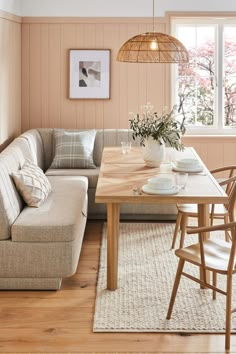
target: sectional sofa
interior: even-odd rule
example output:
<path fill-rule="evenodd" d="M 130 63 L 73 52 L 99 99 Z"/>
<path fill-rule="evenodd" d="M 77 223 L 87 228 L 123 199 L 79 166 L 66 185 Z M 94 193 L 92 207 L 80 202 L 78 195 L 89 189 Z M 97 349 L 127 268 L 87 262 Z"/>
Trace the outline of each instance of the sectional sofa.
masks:
<path fill-rule="evenodd" d="M 94 202 L 96 187 L 102 155 L 103 147 L 119 145 L 122 140 L 132 139 L 128 130 L 97 130 L 94 148 L 94 162 L 97 169 L 50 169 L 54 154 L 53 129 L 33 129 L 24 133 L 14 140 L 0 155 L 0 289 L 59 289 L 63 278 L 68 277 L 74 274 L 78 264 L 87 218 L 105 219 L 106 215 L 106 206 Z M 14 185 L 11 174 L 21 168 L 28 158 L 44 170 L 52 187 L 52 192 L 44 203 L 38 208 L 27 207 L 23 202 Z M 139 218 L 148 219 L 152 218 L 161 219 L 174 219 L 176 212 L 175 206 L 143 205 L 127 205 L 121 208 L 121 217 L 134 219 Z"/>

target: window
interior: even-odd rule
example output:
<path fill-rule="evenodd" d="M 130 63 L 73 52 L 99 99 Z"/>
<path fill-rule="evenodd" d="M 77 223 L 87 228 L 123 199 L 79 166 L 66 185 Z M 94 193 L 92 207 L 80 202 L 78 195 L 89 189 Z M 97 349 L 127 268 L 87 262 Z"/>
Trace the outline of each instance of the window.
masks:
<path fill-rule="evenodd" d="M 191 19 L 177 19 L 173 21 L 173 33 L 186 47 L 189 53 L 190 58 L 189 63 L 176 66 L 173 69 L 173 102 L 177 105 L 179 112 L 184 115 L 186 124 L 190 131 L 210 133 L 222 133 L 222 129 L 227 133 L 235 134 L 236 122 L 236 20 L 228 19 L 201 19 L 193 18 Z"/>

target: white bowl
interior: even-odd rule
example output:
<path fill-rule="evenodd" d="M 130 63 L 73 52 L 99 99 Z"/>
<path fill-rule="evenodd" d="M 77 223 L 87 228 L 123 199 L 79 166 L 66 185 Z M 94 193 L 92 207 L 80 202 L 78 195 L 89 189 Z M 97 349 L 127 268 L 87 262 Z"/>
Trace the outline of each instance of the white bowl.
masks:
<path fill-rule="evenodd" d="M 173 179 L 169 177 L 162 177 L 157 176 L 159 177 L 153 177 L 148 179 L 148 187 L 152 188 L 150 189 L 164 190 L 168 190 L 174 187 Z"/>
<path fill-rule="evenodd" d="M 195 168 L 200 166 L 199 161 L 197 159 L 189 158 L 185 158 L 178 160 L 176 164 L 177 167 L 182 168 Z"/>

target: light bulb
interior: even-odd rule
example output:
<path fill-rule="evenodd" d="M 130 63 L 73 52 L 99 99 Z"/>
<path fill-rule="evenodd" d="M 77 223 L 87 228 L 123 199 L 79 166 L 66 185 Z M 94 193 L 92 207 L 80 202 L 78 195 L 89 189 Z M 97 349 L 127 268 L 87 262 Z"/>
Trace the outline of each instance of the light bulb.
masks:
<path fill-rule="evenodd" d="M 158 48 L 158 44 L 156 40 L 153 40 L 150 45 L 151 50 L 157 50 Z"/>

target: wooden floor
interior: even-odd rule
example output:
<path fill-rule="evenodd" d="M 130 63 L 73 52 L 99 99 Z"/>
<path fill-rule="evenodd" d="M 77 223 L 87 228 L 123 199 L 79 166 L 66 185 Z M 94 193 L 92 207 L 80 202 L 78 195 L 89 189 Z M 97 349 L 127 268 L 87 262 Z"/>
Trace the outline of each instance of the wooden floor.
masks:
<path fill-rule="evenodd" d="M 78 269 L 76 275 L 63 281 L 62 289 L 58 291 L 0 291 L 0 353 L 125 353 L 129 352 L 134 353 L 224 353 L 224 335 L 200 335 L 182 336 L 175 334 L 139 333 L 93 333 L 92 329 L 96 287 L 102 226 L 101 222 L 88 222 Z M 236 338 L 232 337 L 231 353 L 236 353 Z"/>

